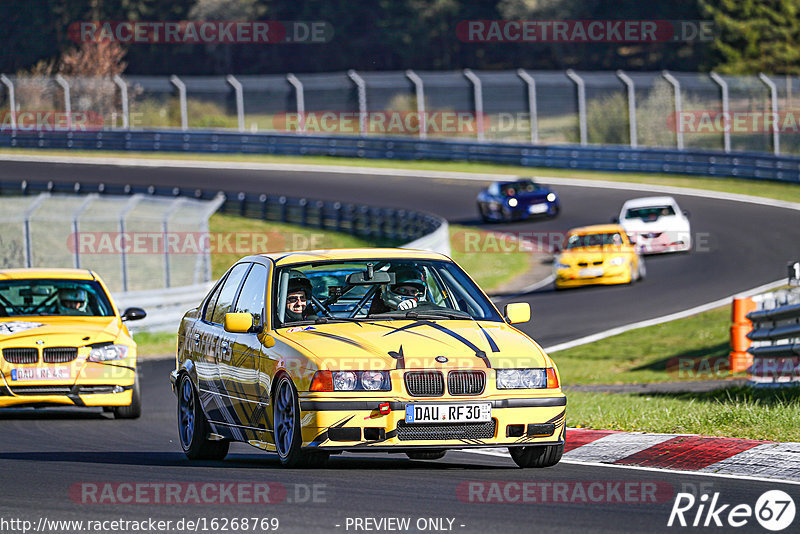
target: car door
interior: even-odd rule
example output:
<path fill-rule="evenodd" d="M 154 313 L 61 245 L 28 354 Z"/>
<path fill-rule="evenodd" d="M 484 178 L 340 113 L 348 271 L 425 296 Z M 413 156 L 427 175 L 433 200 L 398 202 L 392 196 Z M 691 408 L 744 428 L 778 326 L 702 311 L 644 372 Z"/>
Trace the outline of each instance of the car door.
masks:
<path fill-rule="evenodd" d="M 198 380 L 199 397 L 202 405 L 210 420 L 218 420 L 223 419 L 219 413 L 219 403 L 215 394 L 219 380 L 219 375 L 216 363 L 217 339 L 217 333 L 212 322 L 212 318 L 215 306 L 225 281 L 224 276 L 203 304 L 200 315 L 186 332 L 188 338 L 187 342 Z"/>
<path fill-rule="evenodd" d="M 223 326 L 225 314 L 231 312 L 233 308 L 233 304 L 246 275 L 252 264 L 248 263 L 240 263 L 231 268 L 221 287 L 209 320 L 203 321 L 203 330 L 201 334 L 201 342 L 206 341 L 206 359 L 214 366 L 213 383 L 209 389 L 212 398 L 208 400 L 213 408 L 207 411 L 210 419 L 223 424 L 236 426 L 240 424 L 240 417 L 236 414 L 239 407 L 236 392 L 229 392 L 225 385 L 225 377 L 232 372 L 231 361 L 232 355 L 231 346 L 234 334 L 225 332 Z"/>
<path fill-rule="evenodd" d="M 246 333 L 225 333 L 223 339 L 229 343 L 230 359 L 222 369 L 227 369 L 222 375 L 222 384 L 231 397 L 236 397 L 238 404 L 236 411 L 240 425 L 255 429 L 266 429 L 265 414 L 269 406 L 268 394 L 263 393 L 269 389 L 260 384 L 260 360 L 262 356 L 262 344 L 257 333 L 264 320 L 266 286 L 269 272 L 266 266 L 254 262 L 247 275 L 235 302 L 233 312 L 238 313 L 250 313 L 254 318 L 255 331 Z M 251 439 L 259 439 L 254 434 Z"/>

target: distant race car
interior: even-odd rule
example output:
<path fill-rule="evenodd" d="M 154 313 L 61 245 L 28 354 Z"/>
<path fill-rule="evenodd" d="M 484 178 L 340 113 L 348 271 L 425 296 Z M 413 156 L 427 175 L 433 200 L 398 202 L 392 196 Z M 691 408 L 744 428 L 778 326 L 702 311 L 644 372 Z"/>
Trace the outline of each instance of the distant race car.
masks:
<path fill-rule="evenodd" d="M 556 257 L 554 263 L 555 285 L 557 289 L 599 284 L 627 284 L 644 278 L 646 273 L 643 259 L 636 251 L 621 226 L 614 224 L 581 227 L 570 230 L 564 248 Z"/>
<path fill-rule="evenodd" d="M 522 220 L 535 216 L 545 216 L 554 217 L 558 215 L 560 208 L 560 203 L 558 195 L 548 187 L 528 179 L 520 179 L 515 181 L 501 181 L 495 182 L 478 194 L 477 205 L 479 213 L 485 222 Z"/>
<path fill-rule="evenodd" d="M 137 348 L 126 326 L 125 321 L 144 318 L 145 312 L 139 308 L 129 308 L 120 316 L 103 282 L 93 271 L 74 269 L 0 269 L 0 348 L 2 352 L 0 363 L 0 408 L 30 406 L 63 406 L 100 407 L 120 418 L 138 418 L 141 412 L 141 397 L 136 369 Z"/>
<path fill-rule="evenodd" d="M 625 230 L 629 238 L 640 253 L 645 254 L 673 252 L 680 251 L 689 251 L 692 245 L 690 224 L 687 213 L 681 210 L 674 198 L 667 196 L 660 197 L 648 197 L 628 200 L 623 205 L 618 218 L 618 222 Z"/>

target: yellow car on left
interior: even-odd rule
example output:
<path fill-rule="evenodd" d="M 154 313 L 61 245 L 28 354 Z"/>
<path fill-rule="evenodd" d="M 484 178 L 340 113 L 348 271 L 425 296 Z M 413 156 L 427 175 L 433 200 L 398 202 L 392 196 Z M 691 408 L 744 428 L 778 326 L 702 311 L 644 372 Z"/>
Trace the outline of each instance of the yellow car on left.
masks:
<path fill-rule="evenodd" d="M 141 393 L 136 371 L 137 349 L 125 322 L 145 317 L 144 309 L 130 308 L 120 315 L 103 281 L 93 271 L 74 269 L 8 269 L 0 272 L 0 408 L 27 406 L 41 407 L 52 406 L 100 407 L 120 418 L 137 418 L 141 413 Z"/>

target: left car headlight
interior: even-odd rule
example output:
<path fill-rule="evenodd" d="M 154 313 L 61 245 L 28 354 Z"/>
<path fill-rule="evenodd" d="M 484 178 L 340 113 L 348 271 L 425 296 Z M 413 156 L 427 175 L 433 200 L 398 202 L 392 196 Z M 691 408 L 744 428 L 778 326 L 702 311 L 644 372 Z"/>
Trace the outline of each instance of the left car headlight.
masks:
<path fill-rule="evenodd" d="M 496 372 L 496 385 L 497 389 L 533 389 L 558 388 L 558 380 L 554 368 L 535 368 L 533 369 L 498 369 Z"/>
<path fill-rule="evenodd" d="M 518 202 L 516 198 L 511 198 L 507 200 L 509 207 L 516 207 L 518 204 Z"/>
<path fill-rule="evenodd" d="M 87 361 L 100 362 L 123 359 L 127 357 L 129 352 L 129 347 L 125 345 L 110 344 L 108 345 L 92 348 L 87 358 Z"/>
<path fill-rule="evenodd" d="M 624 262 L 624 258 L 622 257 L 615 257 L 610 260 L 609 259 L 609 264 L 612 265 L 618 266 L 623 264 Z"/>
<path fill-rule="evenodd" d="M 391 391 L 391 380 L 388 371 L 317 371 L 312 379 L 310 387 L 310 391 Z"/>
<path fill-rule="evenodd" d="M 547 196 L 547 201 L 552 202 L 554 202 L 556 199 L 557 198 L 555 194 L 551 192 Z"/>

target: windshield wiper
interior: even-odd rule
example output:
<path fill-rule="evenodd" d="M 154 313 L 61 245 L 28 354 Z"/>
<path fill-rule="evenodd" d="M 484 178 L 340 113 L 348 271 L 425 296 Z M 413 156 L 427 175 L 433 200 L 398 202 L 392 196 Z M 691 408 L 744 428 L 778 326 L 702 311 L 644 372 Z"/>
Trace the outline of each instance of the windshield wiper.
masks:
<path fill-rule="evenodd" d="M 443 317 L 449 319 L 453 319 L 476 320 L 472 316 L 465 312 L 453 310 L 416 310 L 412 309 L 405 312 L 396 312 L 384 315 L 395 317 L 403 317 L 409 319 L 414 319 L 430 317 Z"/>

